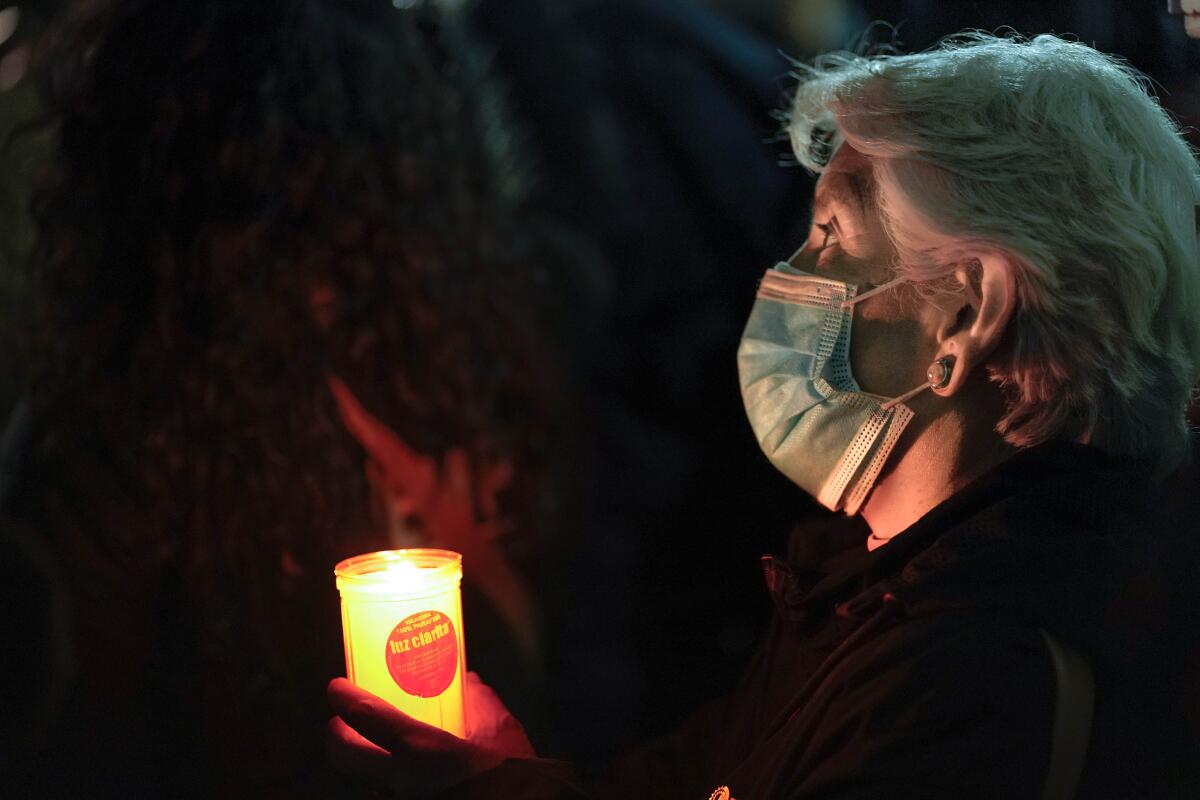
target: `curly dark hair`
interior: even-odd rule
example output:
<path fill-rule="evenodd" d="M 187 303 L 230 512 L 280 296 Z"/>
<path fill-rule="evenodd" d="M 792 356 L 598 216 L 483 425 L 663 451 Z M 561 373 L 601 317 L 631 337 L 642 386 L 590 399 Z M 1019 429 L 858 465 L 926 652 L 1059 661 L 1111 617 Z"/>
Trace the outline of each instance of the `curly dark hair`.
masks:
<path fill-rule="evenodd" d="M 519 479 L 501 500 L 523 534 L 516 550 L 551 528 L 562 494 L 550 480 L 564 395 L 559 385 L 564 363 L 546 301 L 556 285 L 561 248 L 525 213 L 524 184 L 496 97 L 458 27 L 428 9 L 398 11 L 386 0 L 229 0 L 176 3 L 124 0 L 83 3 L 59 26 L 43 55 L 45 87 L 57 125 L 58 159 L 35 205 L 40 234 L 35 273 L 40 297 L 36 386 L 58 398 L 42 439 L 61 449 L 80 448 L 85 428 L 112 457 L 131 462 L 154 530 L 142 557 L 159 559 L 185 587 L 205 653 L 284 709 L 311 702 L 297 686 L 309 677 L 283 642 L 304 639 L 339 623 L 327 613 L 335 558 L 383 545 L 373 517 L 360 447 L 344 430 L 325 377 L 334 371 L 414 449 L 432 455 L 465 446 L 477 463 L 508 459 Z M 232 684 L 208 688 L 219 696 L 244 690 Z"/>

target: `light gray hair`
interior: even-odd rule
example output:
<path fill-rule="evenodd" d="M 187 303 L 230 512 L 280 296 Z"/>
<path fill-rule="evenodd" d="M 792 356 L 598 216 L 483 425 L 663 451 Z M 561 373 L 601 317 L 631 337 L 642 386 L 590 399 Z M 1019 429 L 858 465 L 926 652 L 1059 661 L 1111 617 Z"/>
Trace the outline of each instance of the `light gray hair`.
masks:
<path fill-rule="evenodd" d="M 1195 209 L 1200 200 L 1200 169 L 1179 128 L 1147 91 L 1146 82 L 1132 67 L 1082 44 L 1043 34 L 1031 40 L 967 32 L 945 41 L 933 51 L 913 55 L 827 56 L 802 69 L 788 128 L 796 154 L 803 165 L 819 172 L 843 139 L 872 160 L 885 226 L 899 253 L 898 273 L 920 282 L 946 278 L 981 253 L 1000 254 L 1013 267 L 1019 303 L 1004 345 L 988 366 L 991 378 L 1005 389 L 1009 403 L 996 429 L 1013 445 L 1027 447 L 1054 438 L 1069 438 L 1140 459 L 1161 471 L 1177 465 L 1187 452 L 1186 406 L 1200 375 L 1200 268 Z"/>

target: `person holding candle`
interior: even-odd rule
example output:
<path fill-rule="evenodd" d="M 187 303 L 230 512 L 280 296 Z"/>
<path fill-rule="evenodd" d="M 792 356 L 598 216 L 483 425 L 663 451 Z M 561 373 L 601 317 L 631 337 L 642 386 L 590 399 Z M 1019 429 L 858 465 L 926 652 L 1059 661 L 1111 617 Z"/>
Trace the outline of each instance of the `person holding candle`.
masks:
<path fill-rule="evenodd" d="M 809 240 L 763 276 L 736 360 L 750 426 L 768 460 L 831 511 L 844 512 L 794 536 L 787 557 L 763 559 L 777 619 L 733 694 L 702 711 L 678 733 L 617 764 L 596 795 L 663 798 L 1072 797 L 1200 797 L 1200 613 L 1191 595 L 1200 578 L 1200 531 L 1195 444 L 1184 415 L 1200 370 L 1200 170 L 1179 132 L 1130 68 L 1081 44 L 1046 35 L 1029 40 L 972 34 L 914 56 L 831 57 L 803 70 L 788 124 L 798 159 L 819 175 Z M 342 679 L 330 683 L 330 757 L 348 773 L 400 796 L 563 798 L 589 794 L 562 763 L 530 757 L 527 741 L 494 735 L 507 716 L 494 696 L 480 694 L 466 709 L 478 732 L 460 740 L 412 721 Z"/>
<path fill-rule="evenodd" d="M 6 661 L 0 792 L 4 797 L 334 797 L 354 791 L 322 761 L 323 684 L 343 664 L 332 564 L 352 553 L 451 537 L 457 550 L 496 567 L 468 578 L 475 606 L 498 621 L 474 632 L 476 661 L 506 664 L 514 686 L 532 685 L 540 654 L 528 563 L 557 530 L 571 475 L 550 465 L 573 452 L 558 415 L 572 403 L 560 351 L 570 337 L 552 309 L 580 262 L 568 232 L 529 213 L 523 161 L 510 147 L 502 105 L 460 24 L 434 7 L 400 9 L 385 0 L 199 0 L 68 2 L 38 54 L 46 105 L 48 159 L 36 206 L 34 379 L 3 436 L 0 458 L 0 546 L 8 572 L 4 630 L 15 658 Z M 354 413 L 385 420 L 410 457 L 402 470 L 378 461 Z"/>

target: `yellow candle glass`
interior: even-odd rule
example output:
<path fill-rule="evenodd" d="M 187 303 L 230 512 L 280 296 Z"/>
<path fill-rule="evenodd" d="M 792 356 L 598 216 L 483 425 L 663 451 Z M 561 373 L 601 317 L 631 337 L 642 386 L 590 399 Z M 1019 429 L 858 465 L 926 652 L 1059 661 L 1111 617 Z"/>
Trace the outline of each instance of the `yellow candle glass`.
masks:
<path fill-rule="evenodd" d="M 389 701 L 408 715 L 464 738 L 465 728 L 463 681 L 466 669 L 461 606 L 461 555 L 452 551 L 431 549 L 377 551 L 347 559 L 335 566 L 336 585 L 340 591 L 347 677 L 356 685 Z"/>

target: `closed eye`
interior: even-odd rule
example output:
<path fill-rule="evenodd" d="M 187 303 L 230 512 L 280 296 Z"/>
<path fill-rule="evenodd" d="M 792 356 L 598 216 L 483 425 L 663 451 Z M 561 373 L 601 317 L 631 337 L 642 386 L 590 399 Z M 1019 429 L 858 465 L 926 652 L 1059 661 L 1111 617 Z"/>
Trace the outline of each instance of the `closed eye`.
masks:
<path fill-rule="evenodd" d="M 821 249 L 826 249 L 829 245 L 838 241 L 840 237 L 836 218 L 831 217 L 829 223 L 815 223 L 815 227 L 822 232 L 823 238 Z"/>

